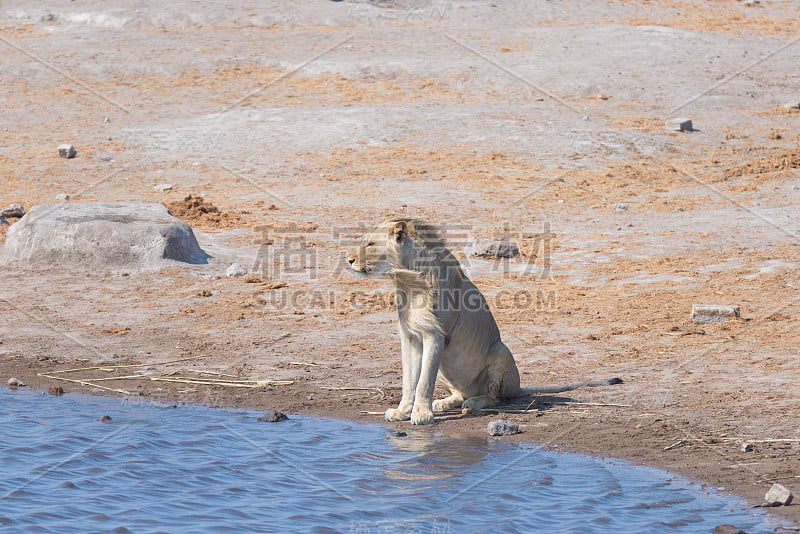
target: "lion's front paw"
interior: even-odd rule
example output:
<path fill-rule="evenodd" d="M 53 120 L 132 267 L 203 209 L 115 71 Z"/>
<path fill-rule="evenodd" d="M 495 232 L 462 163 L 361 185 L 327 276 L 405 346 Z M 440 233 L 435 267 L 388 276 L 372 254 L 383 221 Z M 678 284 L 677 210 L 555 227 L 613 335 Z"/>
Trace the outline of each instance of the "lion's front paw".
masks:
<path fill-rule="evenodd" d="M 385 420 L 390 421 L 404 421 L 409 419 L 410 417 L 408 413 L 397 409 L 391 408 L 386 411 L 385 416 Z"/>
<path fill-rule="evenodd" d="M 444 403 L 444 399 L 438 399 L 433 401 L 432 406 L 432 410 L 435 412 L 441 412 L 446 410 L 447 408 Z"/>
<path fill-rule="evenodd" d="M 416 425 L 423 425 L 430 424 L 434 423 L 434 416 L 432 411 L 427 409 L 418 409 L 415 407 L 411 415 L 411 424 Z"/>

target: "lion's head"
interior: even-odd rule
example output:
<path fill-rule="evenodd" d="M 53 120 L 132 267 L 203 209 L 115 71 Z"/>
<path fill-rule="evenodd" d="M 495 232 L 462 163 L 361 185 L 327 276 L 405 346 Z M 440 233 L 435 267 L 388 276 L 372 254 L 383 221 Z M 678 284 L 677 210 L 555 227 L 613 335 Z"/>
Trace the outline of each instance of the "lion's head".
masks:
<path fill-rule="evenodd" d="M 427 254 L 420 254 L 423 250 L 439 256 L 446 250 L 436 227 L 418 219 L 397 218 L 385 221 L 364 236 L 357 247 L 349 253 L 348 260 L 353 270 L 360 273 L 385 273 L 399 268 L 412 269 L 420 266 L 420 260 Z"/>
<path fill-rule="evenodd" d="M 389 272 L 396 265 L 406 232 L 406 224 L 402 221 L 386 221 L 363 236 L 358 246 L 349 253 L 348 260 L 351 268 L 357 272 L 369 274 Z"/>

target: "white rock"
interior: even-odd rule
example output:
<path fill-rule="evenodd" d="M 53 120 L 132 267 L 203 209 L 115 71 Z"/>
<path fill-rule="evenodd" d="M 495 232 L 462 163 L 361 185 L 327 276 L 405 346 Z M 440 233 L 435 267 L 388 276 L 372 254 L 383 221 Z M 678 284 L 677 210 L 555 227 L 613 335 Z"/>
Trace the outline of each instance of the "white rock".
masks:
<path fill-rule="evenodd" d="M 58 147 L 58 155 L 63 158 L 68 159 L 74 158 L 76 156 L 77 152 L 74 146 L 70 144 L 63 144 Z"/>
<path fill-rule="evenodd" d="M 765 496 L 765 502 L 772 506 L 789 505 L 793 499 L 793 493 L 787 488 L 780 484 L 774 483 Z"/>
<path fill-rule="evenodd" d="M 519 426 L 518 424 L 508 420 L 496 420 L 488 423 L 487 428 L 488 433 L 493 436 L 499 436 L 512 435 L 520 433 Z"/>
<path fill-rule="evenodd" d="M 792 101 L 785 103 L 782 107 L 786 109 L 800 109 L 800 101 Z"/>
<path fill-rule="evenodd" d="M 61 194 L 57 194 L 55 197 L 56 200 L 63 201 L 69 201 L 70 199 L 70 195 L 63 193 Z"/>
<path fill-rule="evenodd" d="M 740 310 L 739 306 L 733 305 L 705 305 L 693 304 L 691 311 L 691 322 L 698 324 L 704 324 L 724 322 L 732 318 L 740 317 Z"/>
<path fill-rule="evenodd" d="M 666 121 L 665 125 L 667 130 L 678 131 L 693 131 L 692 119 L 688 118 L 673 118 Z"/>
<path fill-rule="evenodd" d="M 615 210 L 619 211 L 623 211 L 628 210 L 629 207 L 627 203 L 618 203 L 614 205 Z"/>
<path fill-rule="evenodd" d="M 754 448 L 752 444 L 747 442 L 743 442 L 741 446 L 741 452 L 752 452 Z"/>
<path fill-rule="evenodd" d="M 488 258 L 511 258 L 519 255 L 519 247 L 515 243 L 508 241 L 493 240 L 476 238 L 470 238 L 464 250 L 466 256 L 474 256 Z"/>
<path fill-rule="evenodd" d="M 24 383 L 17 378 L 13 377 L 7 381 L 8 386 L 13 387 L 24 387 L 25 385 Z"/>
<path fill-rule="evenodd" d="M 232 263 L 226 270 L 226 276 L 231 277 L 245 276 L 249 272 L 247 268 L 243 265 L 239 263 Z"/>
<path fill-rule="evenodd" d="M 153 187 L 154 191 L 161 192 L 163 192 L 168 191 L 173 189 L 173 185 L 171 184 L 158 184 Z"/>
<path fill-rule="evenodd" d="M 154 270 L 175 265 L 175 261 L 196 264 L 207 263 L 208 255 L 201 250 L 189 225 L 169 213 L 164 205 L 159 203 L 117 202 L 80 203 L 79 202 L 34 205 L 27 214 L 8 230 L 5 243 L 0 252 L 0 264 L 20 264 L 24 266 L 57 266 L 61 268 L 80 266 L 95 268 L 137 270 Z"/>

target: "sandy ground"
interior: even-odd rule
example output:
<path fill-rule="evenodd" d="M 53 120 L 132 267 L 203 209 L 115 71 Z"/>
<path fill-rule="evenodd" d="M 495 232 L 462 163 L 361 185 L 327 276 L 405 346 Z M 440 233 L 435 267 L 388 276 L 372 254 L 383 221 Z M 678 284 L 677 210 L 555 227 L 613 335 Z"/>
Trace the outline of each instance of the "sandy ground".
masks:
<path fill-rule="evenodd" d="M 486 295 L 528 386 L 621 376 L 623 385 L 536 399 L 529 412 L 505 416 L 526 425 L 519 439 L 661 466 L 745 496 L 757 505 L 773 481 L 799 489 L 798 346 L 800 327 L 797 300 L 800 111 L 783 105 L 798 102 L 800 7 L 797 2 L 521 2 L 254 2 L 227 3 L 86 1 L 29 3 L 1 1 L 0 204 L 53 202 L 58 193 L 79 200 L 163 202 L 192 224 L 204 249 L 214 257 L 207 266 L 178 266 L 158 272 L 115 272 L 60 265 L 42 271 L 10 266 L 0 269 L 0 377 L 18 377 L 33 387 L 127 393 L 143 402 L 194 401 L 376 421 L 399 397 L 400 367 L 390 284 L 384 280 L 358 280 L 344 268 L 344 252 L 358 233 L 389 215 L 421 216 L 446 226 L 450 247 L 459 254 L 468 237 L 507 236 L 521 243 L 524 256 L 503 263 L 463 258 L 466 270 Z M 692 325 L 688 317 L 692 303 L 738 304 L 742 318 L 717 325 Z M 476 417 L 442 416 L 434 427 L 414 432 L 483 432 L 492 414 Z M 216 380 L 287 380 L 293 383 L 252 388 L 150 380 L 136 375 Z M 94 382 L 92 386 L 38 376 L 65 369 L 126 364 L 150 365 L 59 373 L 57 377 Z M 669 132 L 663 122 L 676 116 L 693 119 L 693 132 Z M 256 274 L 229 280 L 223 273 L 236 260 Z M 55 148 L 63 142 L 77 146 L 76 159 L 58 159 Z M 797 505 L 774 510 L 799 523 Z"/>

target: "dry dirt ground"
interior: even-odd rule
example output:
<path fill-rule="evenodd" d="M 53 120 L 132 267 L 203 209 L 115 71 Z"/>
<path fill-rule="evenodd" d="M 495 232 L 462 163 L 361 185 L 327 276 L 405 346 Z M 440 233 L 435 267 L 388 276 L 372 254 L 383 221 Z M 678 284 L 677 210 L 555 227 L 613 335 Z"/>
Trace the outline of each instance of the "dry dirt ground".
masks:
<path fill-rule="evenodd" d="M 508 236 L 522 244 L 523 257 L 505 262 L 465 260 L 465 267 L 488 299 L 528 386 L 621 376 L 623 385 L 537 399 L 528 412 L 505 416 L 526 425 L 520 439 L 659 465 L 760 502 L 773 481 L 800 491 L 798 316 L 800 111 L 783 105 L 800 102 L 800 2 L 762 0 L 759 4 L 732 1 L 544 2 L 433 1 L 256 2 L 122 1 L 25 2 L 6 0 L 0 4 L 3 97 L 0 101 L 0 204 L 53 202 L 63 192 L 75 201 L 124 200 L 163 202 L 193 225 L 211 263 L 152 272 L 111 272 L 59 264 L 41 272 L 11 266 L 0 269 L 0 376 L 17 376 L 32 387 L 127 392 L 145 401 L 195 401 L 374 421 L 399 398 L 400 368 L 389 281 L 355 279 L 343 266 L 343 253 L 360 231 L 390 215 L 419 216 L 441 223 L 457 255 L 468 237 Z M 717 325 L 692 325 L 688 317 L 692 303 L 738 304 L 742 318 Z M 449 414 L 421 432 L 483 432 L 491 415 L 465 418 Z M 667 132 L 665 119 L 691 117 L 693 132 Z M 229 280 L 223 271 L 236 260 L 256 274 Z M 289 380 L 292 384 L 243 387 L 234 380 Z M 61 142 L 77 146 L 75 160 L 56 157 Z M 798 505 L 774 511 L 800 522 Z M 55 370 L 104 366 L 52 375 Z"/>

